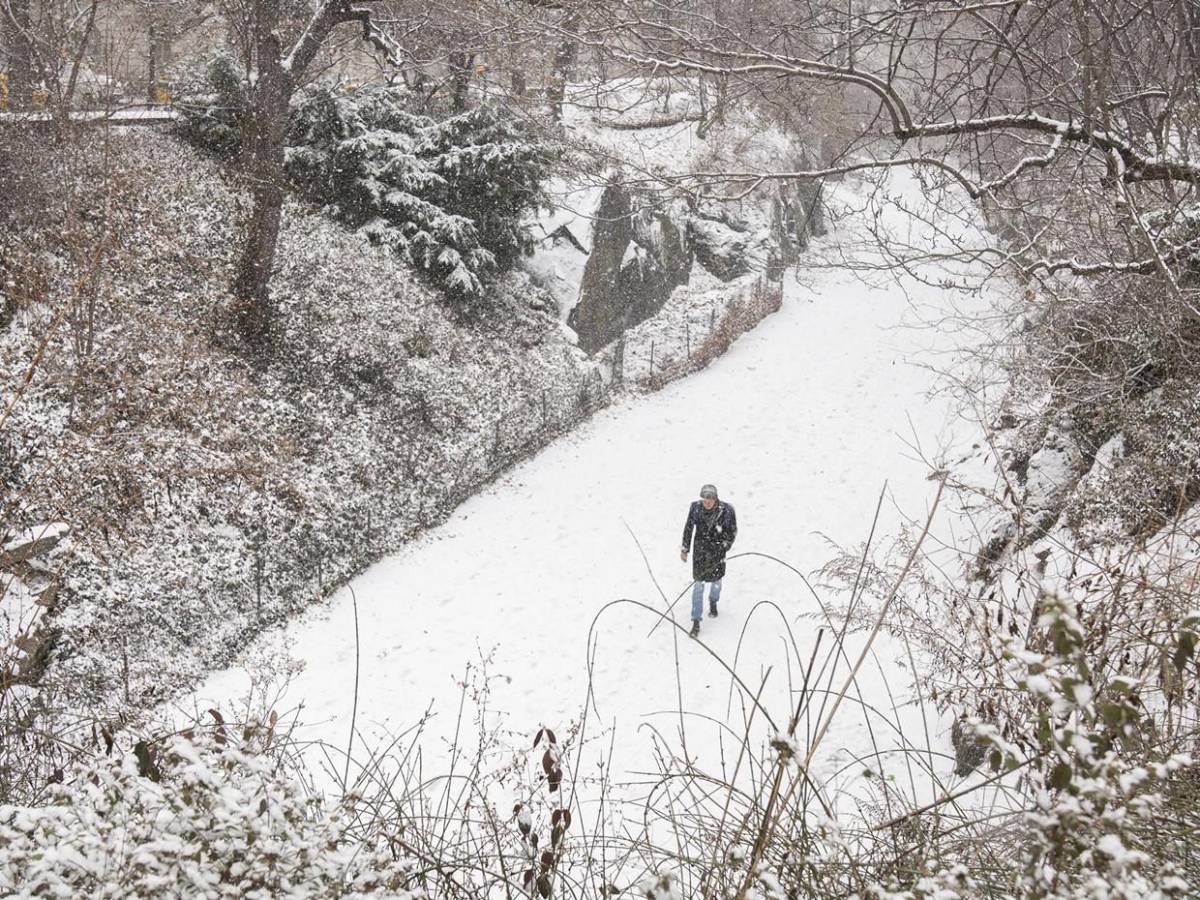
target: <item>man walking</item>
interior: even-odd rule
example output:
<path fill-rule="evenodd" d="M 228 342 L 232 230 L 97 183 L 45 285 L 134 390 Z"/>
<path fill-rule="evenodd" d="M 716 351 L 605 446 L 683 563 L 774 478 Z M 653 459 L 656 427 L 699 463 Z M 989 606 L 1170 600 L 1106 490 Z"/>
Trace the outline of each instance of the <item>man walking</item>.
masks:
<path fill-rule="evenodd" d="M 692 611 L 692 637 L 698 637 L 703 609 L 704 583 L 712 584 L 709 591 L 709 616 L 716 617 L 721 591 L 721 583 L 725 573 L 725 557 L 736 537 L 737 527 L 735 512 L 732 505 L 720 502 L 715 485 L 705 484 L 700 491 L 701 500 L 691 503 L 683 533 L 681 560 L 686 562 L 694 541 Z"/>

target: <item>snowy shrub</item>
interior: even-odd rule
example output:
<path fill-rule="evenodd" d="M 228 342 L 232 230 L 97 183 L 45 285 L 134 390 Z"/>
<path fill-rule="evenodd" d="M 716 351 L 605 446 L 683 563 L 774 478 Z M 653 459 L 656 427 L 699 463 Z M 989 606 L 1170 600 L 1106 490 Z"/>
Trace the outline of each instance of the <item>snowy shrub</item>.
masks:
<path fill-rule="evenodd" d="M 1149 536 L 1171 522 L 1200 495 L 1200 394 L 1193 380 L 1172 379 L 1148 395 L 1126 404 L 1120 428 L 1120 451 L 1105 465 L 1096 467 L 1073 494 L 1066 508 L 1068 521 L 1076 532 L 1103 537 Z M 1115 535 L 1104 530 L 1113 524 L 1120 529 Z"/>
<path fill-rule="evenodd" d="M 416 900 L 422 893 L 408 889 L 413 877 L 408 862 L 396 859 L 385 841 L 349 835 L 353 809 L 326 808 L 280 770 L 279 760 L 236 744 L 222 729 L 211 736 L 169 738 L 160 747 L 142 740 L 131 753 L 103 758 L 75 769 L 64 783 L 54 786 L 49 804 L 39 807 L 0 806 L 0 883 L 7 891 L 42 896 L 266 898 L 277 897 L 355 897 L 373 894 Z"/>
<path fill-rule="evenodd" d="M 407 111 L 405 93 L 393 87 L 362 88 L 351 93 L 332 88 L 317 89 L 297 107 L 289 142 L 288 171 L 298 190 L 327 204 L 339 217 L 425 272 L 455 299 L 478 296 L 485 282 L 531 248 L 531 240 L 520 222 L 541 198 L 541 186 L 552 158 L 551 150 L 528 129 L 491 107 L 482 107 L 439 122 Z"/>
<path fill-rule="evenodd" d="M 889 629 L 920 647 L 916 675 L 923 695 L 955 723 L 956 747 L 976 750 L 976 757 L 954 773 L 965 780 L 944 787 L 960 807 L 941 804 L 897 817 L 897 795 L 876 815 L 890 825 L 869 843 L 850 848 L 857 861 L 877 860 L 872 867 L 889 896 L 904 897 L 918 879 L 945 874 L 947 859 L 965 865 L 974 885 L 946 897 L 1156 898 L 1194 895 L 1200 868 L 1189 848 L 1196 826 L 1200 770 L 1190 762 L 1200 737 L 1195 710 L 1200 697 L 1200 667 L 1195 656 L 1200 634 L 1200 580 L 1196 564 L 1196 516 L 1192 513 L 1143 544 L 1082 552 L 1063 528 L 1010 555 L 982 585 L 947 571 L 936 555 L 907 584 L 905 601 L 890 614 Z M 908 548 L 903 540 L 882 565 L 860 557 L 851 568 L 848 555 L 825 571 L 841 585 L 856 584 L 878 600 L 894 583 Z M 883 833 L 906 849 L 902 855 L 889 854 Z M 980 490 L 969 486 L 962 496 L 977 500 Z"/>
<path fill-rule="evenodd" d="M 782 291 L 777 285 L 765 284 L 760 278 L 752 288 L 735 298 L 727 305 L 712 331 L 701 340 L 690 361 L 692 370 L 702 369 L 728 351 L 734 341 L 741 335 L 753 328 L 764 318 L 780 309 L 782 302 Z"/>
<path fill-rule="evenodd" d="M 710 278 L 696 277 L 686 289 L 677 289 L 658 312 L 644 321 L 627 329 L 621 338 L 601 353 L 614 369 L 614 377 L 627 387 L 639 390 L 655 391 L 674 381 L 703 369 L 729 350 L 735 340 L 782 307 L 782 292 L 777 284 L 749 276 L 728 285 Z"/>
<path fill-rule="evenodd" d="M 676 880 L 669 874 L 648 876 L 637 885 L 638 895 L 649 900 L 682 900 L 682 895 L 679 890 Z"/>
<path fill-rule="evenodd" d="M 430 167 L 441 180 L 433 182 L 430 199 L 445 209 L 473 220 L 481 245 L 492 254 L 500 271 L 510 268 L 519 257 L 532 251 L 533 241 L 523 221 L 545 198 L 543 185 L 559 152 L 528 122 L 495 105 L 484 105 L 437 122 L 426 134 L 430 147 Z"/>
<path fill-rule="evenodd" d="M 214 52 L 199 64 L 177 73 L 179 91 L 182 99 L 175 104 L 180 116 L 175 127 L 181 137 L 196 146 L 222 158 L 232 158 L 240 148 L 243 123 L 248 105 L 246 82 L 233 58 L 225 52 Z"/>
<path fill-rule="evenodd" d="M 1013 680 L 1031 706 L 1031 746 L 1020 748 L 1003 738 L 996 729 L 980 724 L 976 734 L 992 745 L 991 764 L 994 769 L 1027 767 L 1032 805 L 1026 817 L 1015 889 L 1017 897 L 1069 898 L 1092 896 L 1099 885 L 1112 900 L 1187 895 L 1188 887 L 1173 863 L 1152 857 L 1155 823 L 1164 808 L 1163 790 L 1174 775 L 1190 765 L 1190 760 L 1160 747 L 1141 748 L 1147 735 L 1140 680 L 1125 675 L 1099 680 L 1087 661 L 1088 638 L 1069 601 L 1057 593 L 1044 595 L 1037 623 L 1039 651 L 1012 640 L 1004 641 L 1004 658 L 1012 665 Z M 1193 647 L 1200 617 L 1192 617 L 1180 632 L 1181 647 Z M 1178 656 L 1172 665 L 1186 666 L 1190 659 Z"/>

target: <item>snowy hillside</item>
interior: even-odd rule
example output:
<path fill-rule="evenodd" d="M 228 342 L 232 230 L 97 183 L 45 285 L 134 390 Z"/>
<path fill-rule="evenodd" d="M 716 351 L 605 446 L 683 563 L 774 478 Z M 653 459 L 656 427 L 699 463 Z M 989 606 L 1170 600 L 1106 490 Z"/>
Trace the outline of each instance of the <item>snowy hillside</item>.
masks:
<path fill-rule="evenodd" d="M 7 510 L 0 541 L 51 521 L 66 520 L 70 533 L 38 562 L 61 583 L 26 681 L 52 660 L 76 703 L 154 705 L 229 656 L 263 625 L 285 617 L 432 522 L 513 459 L 542 444 L 601 402 L 597 369 L 563 337 L 550 299 L 516 271 L 493 289 L 488 314 L 466 322 L 411 267 L 307 205 L 290 201 L 285 211 L 276 284 L 282 323 L 275 358 L 258 370 L 229 349 L 220 338 L 237 238 L 229 223 L 244 198 L 213 161 L 166 135 L 136 132 L 90 139 L 68 201 L 111 204 L 118 255 L 103 272 L 102 295 L 87 312 L 70 304 L 93 256 L 61 237 L 43 221 L 6 237 L 2 250 L 30 285 L 0 332 L 0 377 L 11 386 L 32 375 L 0 444 L 0 492 Z M 53 224 L 64 200 L 50 193 L 37 214 Z M 41 365 L 30 370 L 30 360 L 43 337 L 47 342 Z M 45 165 L 63 168 L 70 161 L 51 154 Z M 121 176 L 108 188 L 108 167 Z"/>
<path fill-rule="evenodd" d="M 509 271 L 469 315 L 452 307 L 415 268 L 295 197 L 285 207 L 274 293 L 281 314 L 276 353 L 259 372 L 229 347 L 230 282 L 239 247 L 230 222 L 246 198 L 218 161 L 169 136 L 134 131 L 88 137 L 78 163 L 51 153 L 44 164 L 56 173 L 71 171 L 71 191 L 28 198 L 13 214 L 22 226 L 1 244 L 20 272 L 45 288 L 6 295 L 0 376 L 20 384 L 31 349 L 48 333 L 47 354 L 10 422 L 13 439 L 0 447 L 9 514 L 4 534 L 69 517 L 69 533 L 38 561 L 62 584 L 32 627 L 29 610 L 10 617 L 35 633 L 22 653 L 20 679 L 35 683 L 51 663 L 63 674 L 74 703 L 154 705 L 221 663 L 266 625 L 280 621 L 440 519 L 487 480 L 604 405 L 625 372 L 629 387 L 656 386 L 704 364 L 773 306 L 759 301 L 758 270 L 723 283 L 695 264 L 691 279 L 633 331 L 623 368 L 609 356 L 589 360 L 563 321 L 579 298 L 582 264 L 573 274 L 565 254 L 545 243 L 529 262 L 529 271 L 571 275 L 541 290 L 526 271 Z M 43 205 L 51 223 L 74 206 L 103 202 L 120 211 L 112 227 L 123 252 L 103 281 L 103 300 L 56 332 L 55 309 L 65 308 L 89 257 L 30 211 Z M 581 170 L 571 196 L 564 181 L 540 226 L 589 223 L 600 197 Z M 642 137 L 690 159 L 698 143 L 688 128 Z M 599 141 L 609 130 L 581 117 L 576 133 Z M 622 147 L 634 156 L 639 143 L 625 136 Z M 631 241 L 624 256 L 642 251 Z"/>

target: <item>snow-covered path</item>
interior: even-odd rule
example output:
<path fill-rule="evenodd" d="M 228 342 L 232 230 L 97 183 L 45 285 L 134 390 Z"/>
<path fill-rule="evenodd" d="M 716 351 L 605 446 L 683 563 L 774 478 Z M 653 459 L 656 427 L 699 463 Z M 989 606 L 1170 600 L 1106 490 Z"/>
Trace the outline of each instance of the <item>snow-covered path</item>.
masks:
<path fill-rule="evenodd" d="M 490 709 L 502 712 L 515 744 L 525 743 L 543 723 L 560 730 L 581 714 L 588 688 L 587 639 L 599 610 L 620 597 L 663 606 L 631 531 L 668 598 L 688 587 L 691 569 L 678 558 L 686 508 L 704 482 L 714 482 L 738 511 L 740 531 L 735 551 L 772 554 L 808 574 L 834 554 L 827 539 L 852 547 L 865 541 L 883 482 L 889 485 L 878 534 L 893 535 L 905 517 L 923 518 L 933 492 L 927 469 L 908 447 L 914 433 L 930 444 L 947 431 L 948 409 L 925 398 L 934 376 L 916 363 L 933 333 L 893 327 L 907 317 L 912 299 L 937 307 L 936 291 L 927 287 L 867 286 L 848 272 L 833 268 L 809 271 L 786 288 L 784 306 L 706 370 L 650 396 L 635 397 L 608 409 L 462 506 L 449 521 L 355 579 L 362 661 L 357 721 L 365 733 L 409 727 L 431 706 L 436 716 L 426 730 L 426 769 L 453 735 L 465 668 L 490 655 Z M 610 607 L 595 624 L 592 732 L 615 728 L 613 768 L 618 772 L 650 766 L 647 722 L 677 737 L 680 705 L 695 716 L 686 719 L 688 749 L 701 765 L 718 765 L 714 719 L 740 730 L 741 710 L 729 697 L 729 678 L 707 652 L 670 627 L 655 629 L 653 615 L 628 604 Z M 705 619 L 701 639 L 731 665 L 743 638 L 737 670 L 755 690 L 770 668 L 763 703 L 783 725 L 801 676 L 795 659 L 808 659 L 821 618 L 812 596 L 795 574 L 764 558 L 752 557 L 731 561 L 718 620 Z M 344 589 L 327 605 L 288 626 L 291 655 L 304 664 L 276 709 L 302 704 L 307 736 L 345 745 L 350 717 L 356 653 L 351 595 Z M 868 754 L 872 740 L 859 705 L 847 703 L 823 747 L 818 771 L 828 778 L 855 754 Z M 892 647 L 881 643 L 880 660 L 859 680 L 866 700 L 888 713 L 907 693 L 909 675 Z M 205 707 L 246 695 L 250 681 L 244 670 L 215 673 L 189 703 Z M 876 723 L 874 738 L 885 748 L 896 745 L 895 733 Z M 922 731 L 914 705 L 899 713 L 903 727 Z M 689 625 L 688 597 L 675 605 L 675 622 Z M 791 649 L 784 621 L 790 624 L 797 646 Z"/>

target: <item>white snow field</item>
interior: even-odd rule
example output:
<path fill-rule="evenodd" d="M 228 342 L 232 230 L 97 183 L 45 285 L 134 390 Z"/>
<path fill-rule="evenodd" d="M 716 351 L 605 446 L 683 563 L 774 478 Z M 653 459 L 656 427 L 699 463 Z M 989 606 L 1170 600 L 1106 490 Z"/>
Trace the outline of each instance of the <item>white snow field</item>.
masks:
<path fill-rule="evenodd" d="M 818 264 L 839 259 L 862 216 L 837 227 L 812 254 L 813 267 L 788 280 L 782 310 L 768 318 L 704 371 L 653 394 L 620 401 L 462 505 L 448 521 L 357 577 L 359 745 L 412 726 L 431 708 L 422 739 L 426 778 L 448 759 L 467 669 L 489 656 L 488 722 L 525 749 L 543 724 L 563 735 L 582 714 L 591 684 L 587 752 L 610 763 L 615 781 L 654 768 L 653 735 L 703 768 L 719 770 L 743 729 L 743 709 L 716 654 L 757 691 L 777 730 L 784 728 L 824 616 L 799 576 L 769 559 L 752 556 L 731 559 L 718 619 L 704 618 L 699 644 L 688 639 L 690 596 L 678 600 L 669 622 L 652 631 L 657 614 L 618 599 L 664 608 L 647 565 L 670 600 L 690 586 L 690 566 L 678 558 L 685 513 L 703 483 L 713 482 L 737 511 L 740 530 L 733 553 L 769 553 L 808 575 L 818 593 L 835 608 L 846 602 L 811 575 L 835 554 L 831 542 L 857 548 L 867 537 L 882 486 L 888 484 L 875 539 L 888 544 L 906 521 L 923 522 L 936 486 L 911 443 L 971 442 L 974 428 L 955 419 L 947 401 L 930 401 L 932 351 L 948 348 L 945 330 L 897 327 L 914 317 L 947 313 L 962 297 L 906 278 L 868 284 L 842 266 Z M 819 781 L 851 788 L 866 766 L 890 768 L 912 794 L 924 799 L 937 787 L 898 756 L 864 758 L 909 743 L 949 751 L 948 724 L 914 701 L 905 648 L 882 635 L 857 684 L 840 710 L 812 768 Z M 350 727 L 356 660 L 356 632 L 351 592 L 343 588 L 327 603 L 258 642 L 246 660 L 269 658 L 283 645 L 299 668 L 274 706 L 282 715 L 300 705 L 301 736 L 345 746 Z M 185 706 L 236 710 L 252 691 L 249 671 L 236 668 L 213 674 Z M 848 667 L 844 658 L 818 684 L 840 688 Z M 912 229 L 907 215 L 892 207 L 884 216 L 892 228 Z M 458 740 L 473 748 L 479 740 L 469 712 Z M 752 726 L 756 742 L 771 738 L 775 731 L 759 714 Z M 816 727 L 816 710 L 809 710 L 797 739 L 802 747 Z M 861 627 L 846 640 L 849 659 L 855 658 L 867 631 Z M 933 757 L 939 779 L 950 779 L 952 759 Z M 827 629 L 818 664 L 833 644 Z M 920 194 L 909 182 L 904 196 Z"/>

